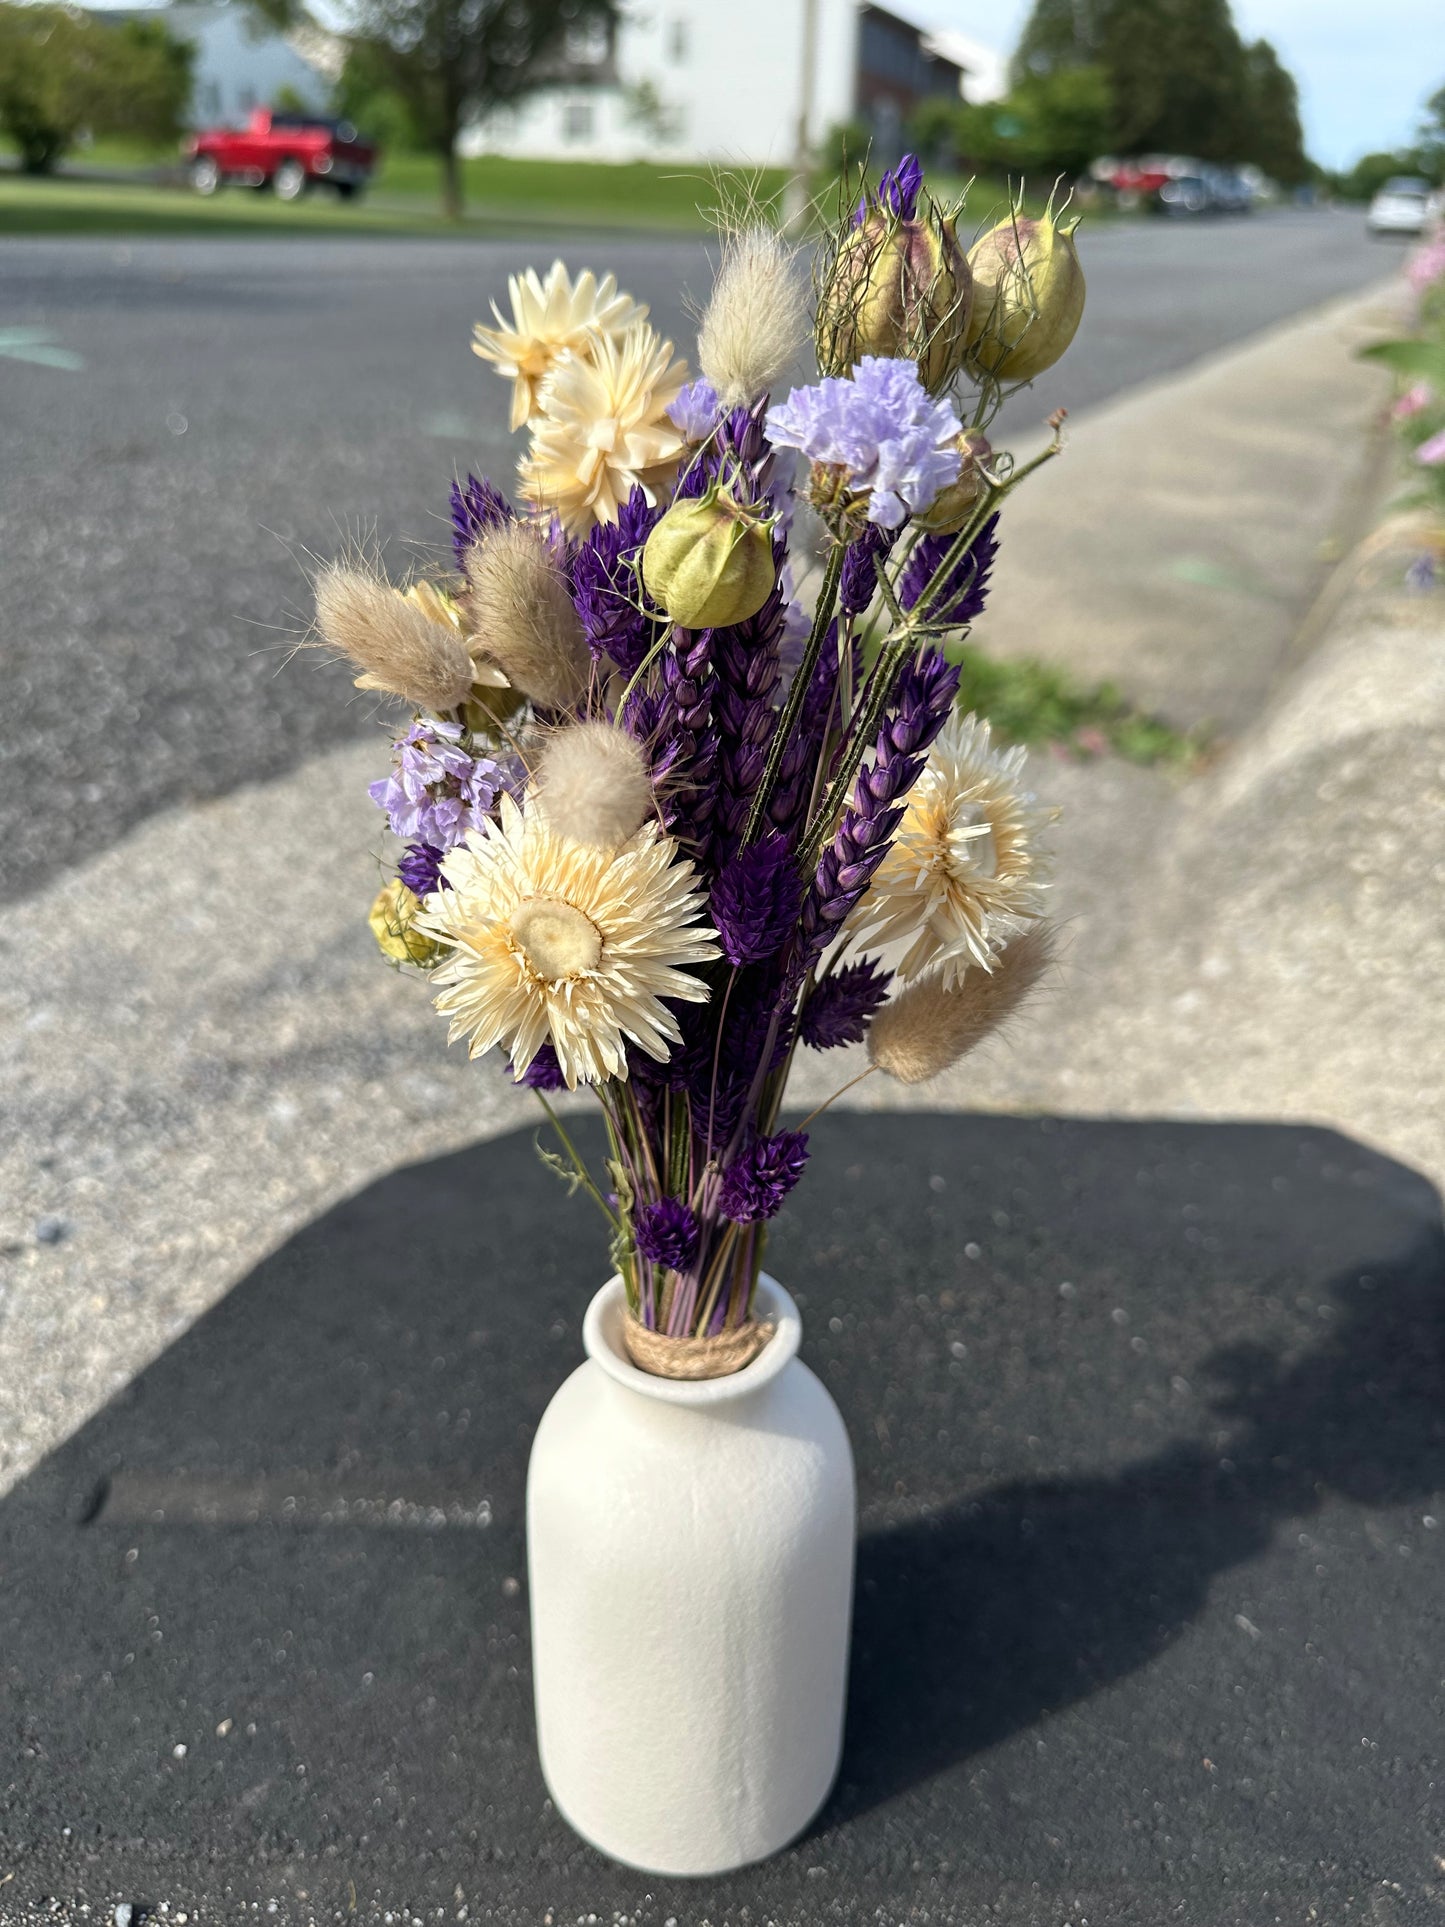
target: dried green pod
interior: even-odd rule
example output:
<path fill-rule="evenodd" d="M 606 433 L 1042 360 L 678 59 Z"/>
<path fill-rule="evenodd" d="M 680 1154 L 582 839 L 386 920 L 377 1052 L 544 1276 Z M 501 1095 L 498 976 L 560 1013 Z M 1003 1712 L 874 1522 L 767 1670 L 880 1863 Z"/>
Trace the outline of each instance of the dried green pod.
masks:
<path fill-rule="evenodd" d="M 823 375 L 847 375 L 865 355 L 910 359 L 918 364 L 921 381 L 930 392 L 940 392 L 958 370 L 966 348 L 971 309 L 972 279 L 968 260 L 957 237 L 955 221 L 924 194 L 918 215 L 903 219 L 874 203 L 860 223 L 846 230 L 839 241 L 818 305 L 816 339 L 818 364 Z"/>
<path fill-rule="evenodd" d="M 1073 240 L 1078 218 L 1061 227 L 1047 214 L 1039 219 L 1017 215 L 996 225 L 975 244 L 968 257 L 974 280 L 974 305 L 968 340 L 968 364 L 978 375 L 1002 384 L 1031 381 L 1056 363 L 1073 341 L 1085 304 L 1085 280 Z"/>
<path fill-rule="evenodd" d="M 421 900 L 399 879 L 394 879 L 379 892 L 371 907 L 368 918 L 370 928 L 383 955 L 395 962 L 428 965 L 442 956 L 442 948 L 412 926 L 422 907 Z"/>
<path fill-rule="evenodd" d="M 757 613 L 777 583 L 770 521 L 754 509 L 735 501 L 724 488 L 715 486 L 701 497 L 675 501 L 654 528 L 642 552 L 643 583 L 674 624 L 691 629 L 732 626 Z"/>
<path fill-rule="evenodd" d="M 974 430 L 963 430 L 953 439 L 962 463 L 957 481 L 941 490 L 927 510 L 914 516 L 915 524 L 930 533 L 950 534 L 959 532 L 988 487 L 985 470 L 992 457 L 992 446 L 983 434 Z"/>

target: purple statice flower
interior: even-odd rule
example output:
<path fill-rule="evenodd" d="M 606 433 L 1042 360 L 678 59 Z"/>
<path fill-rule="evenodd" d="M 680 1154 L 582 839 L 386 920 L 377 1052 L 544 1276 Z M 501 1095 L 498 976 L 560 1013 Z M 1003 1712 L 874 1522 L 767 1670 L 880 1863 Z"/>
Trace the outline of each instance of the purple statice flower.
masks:
<path fill-rule="evenodd" d="M 704 376 L 684 384 L 666 411 L 671 420 L 689 442 L 695 444 L 705 442 L 717 427 L 720 413 L 719 399 L 715 388 Z"/>
<path fill-rule="evenodd" d="M 797 448 L 816 464 L 844 468 L 857 490 L 869 493 L 868 521 L 892 530 L 901 526 L 911 512 L 927 508 L 941 489 L 958 480 L 962 457 L 953 443 L 962 426 L 950 401 L 931 397 L 921 383 L 915 363 L 899 359 L 865 355 L 850 377 L 826 377 L 814 386 L 792 390 L 785 402 L 769 411 L 768 432 L 778 446 Z"/>
<path fill-rule="evenodd" d="M 876 198 L 877 204 L 882 210 L 901 220 L 910 220 L 914 217 L 923 179 L 923 167 L 916 155 L 904 154 L 895 167 L 887 170 L 882 176 Z M 853 225 L 860 226 L 868 214 L 868 198 L 865 194 L 854 214 Z"/>
<path fill-rule="evenodd" d="M 846 551 L 839 588 L 839 606 L 842 614 L 859 617 L 867 610 L 876 590 L 879 569 L 896 539 L 896 533 L 870 523 Z"/>
<path fill-rule="evenodd" d="M 463 733 L 458 725 L 438 720 L 415 723 L 393 746 L 392 774 L 369 785 L 370 796 L 387 814 L 392 831 L 403 840 L 425 844 L 444 854 L 459 844 L 469 830 L 483 830 L 504 778 L 503 769 L 491 758 L 474 756 L 460 746 Z"/>
<path fill-rule="evenodd" d="M 987 520 L 962 555 L 926 616 L 930 622 L 942 626 L 960 626 L 976 619 L 986 604 L 990 575 L 998 549 L 998 513 Z M 913 609 L 957 539 L 947 535 L 925 535 L 916 545 L 900 583 L 900 599 L 905 609 Z"/>
<path fill-rule="evenodd" d="M 774 1217 L 801 1176 L 807 1160 L 807 1133 L 786 1130 L 769 1137 L 758 1138 L 723 1171 L 718 1198 L 719 1214 L 732 1222 L 744 1224 L 757 1223 Z"/>
<path fill-rule="evenodd" d="M 441 874 L 441 865 L 445 852 L 425 842 L 411 843 L 397 865 L 398 876 L 403 884 L 417 897 L 421 898 L 439 889 L 451 887 Z"/>
<path fill-rule="evenodd" d="M 596 526 L 576 551 L 573 567 L 573 598 L 593 659 L 608 656 L 627 677 L 634 674 L 655 644 L 660 617 L 653 615 L 641 584 L 640 552 L 662 511 L 650 505 L 641 487 L 635 487 L 620 508 L 617 522 Z"/>
<path fill-rule="evenodd" d="M 801 904 L 802 888 L 787 839 L 776 833 L 737 852 L 722 868 L 711 888 L 711 918 L 718 931 L 725 956 L 735 967 L 760 962 L 778 951 L 791 933 Z"/>
<path fill-rule="evenodd" d="M 451 483 L 450 500 L 453 540 L 458 566 L 465 571 L 467 553 L 487 531 L 515 519 L 514 512 L 504 496 L 488 479 L 469 474 L 464 484 L 457 480 Z"/>
<path fill-rule="evenodd" d="M 634 1225 L 636 1247 L 641 1256 L 660 1267 L 681 1272 L 688 1270 L 696 1254 L 699 1237 L 698 1220 L 689 1206 L 677 1198 L 665 1197 L 656 1202 L 642 1205 L 635 1214 Z"/>
<path fill-rule="evenodd" d="M 931 648 L 904 666 L 875 744 L 871 766 L 860 769 L 834 839 L 823 854 L 803 909 L 795 971 L 806 970 L 836 937 L 886 855 L 904 811 L 906 796 L 924 767 L 928 752 L 951 712 L 962 671 Z"/>
<path fill-rule="evenodd" d="M 1414 559 L 1407 568 L 1404 579 L 1406 586 L 1414 592 L 1427 592 L 1434 589 L 1438 580 L 1436 564 L 1433 557 L 1428 553 L 1423 553 Z"/>
<path fill-rule="evenodd" d="M 886 998 L 892 974 L 875 959 L 865 958 L 826 977 L 813 991 L 804 1005 L 799 1026 L 799 1037 L 805 1045 L 820 1051 L 863 1042 L 869 1022 Z"/>
<path fill-rule="evenodd" d="M 525 1069 L 518 1075 L 510 1062 L 507 1070 L 514 1085 L 546 1094 L 564 1089 L 565 1081 L 554 1047 L 550 1041 L 544 1041 Z"/>

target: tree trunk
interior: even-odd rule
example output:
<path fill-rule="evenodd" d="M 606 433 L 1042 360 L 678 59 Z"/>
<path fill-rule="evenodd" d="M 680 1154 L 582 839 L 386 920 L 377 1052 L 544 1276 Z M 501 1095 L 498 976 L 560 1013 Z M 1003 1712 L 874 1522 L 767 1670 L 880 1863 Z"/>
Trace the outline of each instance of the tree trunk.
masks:
<path fill-rule="evenodd" d="M 460 221 L 464 206 L 462 168 L 453 136 L 442 152 L 442 189 L 443 211 L 447 219 Z"/>

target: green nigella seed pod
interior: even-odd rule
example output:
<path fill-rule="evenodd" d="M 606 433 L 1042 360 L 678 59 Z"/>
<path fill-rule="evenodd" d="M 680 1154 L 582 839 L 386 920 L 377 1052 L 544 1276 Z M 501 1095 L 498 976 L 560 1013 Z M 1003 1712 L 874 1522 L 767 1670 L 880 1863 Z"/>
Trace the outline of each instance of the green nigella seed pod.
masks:
<path fill-rule="evenodd" d="M 963 430 L 953 440 L 962 458 L 958 480 L 941 490 L 926 510 L 913 518 L 916 524 L 931 533 L 947 534 L 960 532 L 988 485 L 984 471 L 992 456 L 991 444 L 982 433 L 972 430 Z"/>
<path fill-rule="evenodd" d="M 643 580 L 648 591 L 675 624 L 693 630 L 734 625 L 757 613 L 774 589 L 776 576 L 770 521 L 715 486 L 702 497 L 675 501 L 650 534 L 642 554 Z"/>
<path fill-rule="evenodd" d="M 1061 228 L 1047 215 L 1039 219 L 1021 216 L 999 223 L 977 242 L 968 256 L 974 279 L 974 306 L 969 334 L 968 361 L 977 373 L 1000 383 L 1029 382 L 1055 364 L 1073 341 L 1085 304 L 1085 281 L 1073 240 L 1077 220 Z"/>
<path fill-rule="evenodd" d="M 399 879 L 394 879 L 379 892 L 371 907 L 368 921 L 379 948 L 386 957 L 399 963 L 430 964 L 442 955 L 442 948 L 412 926 L 422 906 L 419 898 Z"/>
<path fill-rule="evenodd" d="M 958 240 L 954 222 L 925 197 L 920 215 L 903 220 L 876 206 L 842 238 L 817 311 L 817 357 L 823 375 L 847 375 L 865 355 L 916 361 L 923 384 L 931 392 L 941 391 L 960 367 L 966 347 L 971 308 L 972 279 L 968 260 Z"/>

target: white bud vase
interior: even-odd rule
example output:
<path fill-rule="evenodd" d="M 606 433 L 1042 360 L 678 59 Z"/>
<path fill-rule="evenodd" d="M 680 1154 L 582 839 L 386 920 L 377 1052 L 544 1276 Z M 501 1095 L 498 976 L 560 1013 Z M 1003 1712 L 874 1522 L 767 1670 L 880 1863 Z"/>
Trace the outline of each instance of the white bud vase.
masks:
<path fill-rule="evenodd" d="M 616 1277 L 594 1297 L 583 1324 L 587 1360 L 555 1394 L 539 1426 L 528 1469 L 527 1526 L 536 1709 L 542 1772 L 557 1809 L 587 1841 L 614 1859 L 657 1874 L 709 1876 L 747 1865 L 782 1849 L 810 1823 L 828 1795 L 840 1760 L 851 1614 L 856 1510 L 852 1455 L 841 1416 L 825 1387 L 798 1358 L 801 1318 L 788 1292 L 764 1275 L 754 1307 L 775 1333 L 751 1364 L 730 1377 L 686 1382 L 653 1376 L 632 1365 L 623 1348 L 624 1291 Z"/>

